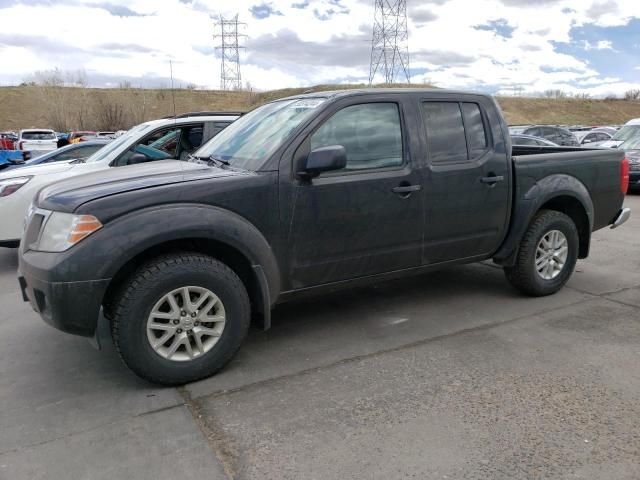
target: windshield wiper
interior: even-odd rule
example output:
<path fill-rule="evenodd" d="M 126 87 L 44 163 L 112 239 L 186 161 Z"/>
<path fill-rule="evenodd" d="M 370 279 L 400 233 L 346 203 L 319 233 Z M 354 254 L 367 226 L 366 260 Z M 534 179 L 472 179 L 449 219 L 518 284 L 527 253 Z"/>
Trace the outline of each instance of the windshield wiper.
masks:
<path fill-rule="evenodd" d="M 226 166 L 230 166 L 230 165 L 229 161 L 219 158 L 218 158 L 213 155 L 211 155 L 207 160 L 215 165 L 219 166 L 222 165 Z"/>

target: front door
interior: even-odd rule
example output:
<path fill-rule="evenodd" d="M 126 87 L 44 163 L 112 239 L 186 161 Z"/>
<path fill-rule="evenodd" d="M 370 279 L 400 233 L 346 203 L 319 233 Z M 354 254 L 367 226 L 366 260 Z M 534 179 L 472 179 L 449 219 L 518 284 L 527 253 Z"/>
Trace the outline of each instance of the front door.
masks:
<path fill-rule="evenodd" d="M 428 101 L 422 104 L 429 170 L 425 184 L 426 212 L 424 263 L 431 264 L 492 254 L 497 249 L 503 238 L 509 216 L 510 174 L 509 166 L 510 156 L 503 148 L 497 148 L 484 109 L 478 102 Z"/>
<path fill-rule="evenodd" d="M 292 288 L 301 288 L 418 266 L 421 260 L 422 240 L 423 199 L 421 174 L 410 161 L 406 131 L 403 127 L 401 104 L 390 101 L 345 106 L 333 114 L 312 133 L 306 143 L 309 150 L 332 145 L 342 145 L 347 151 L 347 166 L 343 170 L 324 174 L 310 182 L 295 182 L 292 197 L 291 227 L 288 240 L 291 249 L 289 253 Z"/>

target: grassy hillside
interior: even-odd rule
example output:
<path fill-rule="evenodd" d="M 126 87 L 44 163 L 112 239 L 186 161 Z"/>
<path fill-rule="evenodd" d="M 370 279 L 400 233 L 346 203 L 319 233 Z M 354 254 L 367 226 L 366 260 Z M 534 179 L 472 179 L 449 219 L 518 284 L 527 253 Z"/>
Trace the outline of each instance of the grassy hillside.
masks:
<path fill-rule="evenodd" d="M 29 87 L 0 87 L 0 130 L 40 127 L 48 127 L 56 129 L 99 129 L 127 128 L 143 121 L 170 115 L 173 111 L 173 96 L 170 90 L 127 89 L 91 89 L 68 87 Z M 632 118 L 640 117 L 640 102 L 602 100 L 552 99 L 500 97 L 499 102 L 510 124 L 539 123 L 562 124 L 621 124 Z M 264 102 L 310 90 L 294 88 L 265 92 L 244 92 L 181 90 L 175 90 L 175 109 L 177 113 L 207 110 L 248 110 Z M 340 88 L 356 88 L 360 86 L 314 86 L 313 91 Z"/>

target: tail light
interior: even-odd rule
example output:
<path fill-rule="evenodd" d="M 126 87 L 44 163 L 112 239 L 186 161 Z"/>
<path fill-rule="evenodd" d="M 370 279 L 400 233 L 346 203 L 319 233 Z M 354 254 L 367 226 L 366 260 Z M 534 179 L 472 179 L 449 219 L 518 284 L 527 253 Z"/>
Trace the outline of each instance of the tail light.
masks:
<path fill-rule="evenodd" d="M 623 195 L 626 195 L 628 191 L 630 179 L 630 167 L 628 158 L 625 157 L 622 161 L 621 168 L 621 188 Z"/>

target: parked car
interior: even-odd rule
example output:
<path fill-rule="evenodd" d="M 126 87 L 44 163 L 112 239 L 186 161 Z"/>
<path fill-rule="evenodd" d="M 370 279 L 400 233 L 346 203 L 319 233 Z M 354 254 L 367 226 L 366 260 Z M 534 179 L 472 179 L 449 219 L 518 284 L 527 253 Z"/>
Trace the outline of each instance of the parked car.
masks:
<path fill-rule="evenodd" d="M 14 134 L 10 132 L 2 132 L 0 135 L 0 150 L 16 150 L 16 144 L 18 137 Z"/>
<path fill-rule="evenodd" d="M 53 150 L 57 149 L 57 137 L 54 131 L 49 129 L 26 129 L 20 131 L 16 143 L 16 149 L 22 151 L 25 160 L 29 159 Z"/>
<path fill-rule="evenodd" d="M 115 138 L 115 132 L 111 131 L 100 131 L 96 133 L 96 137 L 101 138 L 106 138 L 111 139 Z"/>
<path fill-rule="evenodd" d="M 75 143 L 79 143 L 82 139 L 84 137 L 93 137 L 97 136 L 95 131 L 74 131 L 76 132 L 71 132 L 68 137 L 68 142 L 71 144 Z"/>
<path fill-rule="evenodd" d="M 93 140 L 76 144 L 72 144 L 55 150 L 26 162 L 14 164 L 6 167 L 2 171 L 3 173 L 9 170 L 23 167 L 54 163 L 55 162 L 69 162 L 79 160 L 84 160 L 95 153 L 109 143 L 109 140 Z"/>
<path fill-rule="evenodd" d="M 620 129 L 616 133 L 609 141 L 603 143 L 601 146 L 607 148 L 620 148 L 624 149 L 624 143 L 628 141 L 635 141 L 640 138 L 640 118 L 630 120 Z"/>
<path fill-rule="evenodd" d="M 550 141 L 543 138 L 536 137 L 528 135 L 516 134 L 510 135 L 511 139 L 512 145 L 529 146 L 542 146 L 557 147 L 558 145 Z"/>
<path fill-rule="evenodd" d="M 130 130 L 88 158 L 83 163 L 59 162 L 28 166 L 7 172 L 0 172 L 0 246 L 16 247 L 19 242 L 25 214 L 36 192 L 43 187 L 60 179 L 92 172 L 109 170 L 113 168 L 171 158 L 185 159 L 205 141 L 210 139 L 238 117 L 221 113 L 217 115 L 203 116 L 184 116 L 180 118 L 162 119 L 144 123 Z M 11 185 L 10 189 L 2 191 L 2 185 Z"/>
<path fill-rule="evenodd" d="M 600 146 L 605 142 L 610 140 L 613 135 L 607 132 L 603 131 L 597 131 L 593 130 L 591 131 L 586 131 L 574 132 L 574 134 L 580 143 L 580 145 L 586 145 L 591 147 Z"/>
<path fill-rule="evenodd" d="M 191 162 L 161 161 L 72 178 L 42 188 L 29 214 L 19 256 L 20 284 L 24 296 L 44 320 L 60 330 L 89 337 L 95 336 L 100 309 L 110 321 L 113 340 L 123 360 L 137 375 L 162 384 L 183 384 L 218 372 L 234 355 L 245 338 L 252 317 L 269 329 L 271 308 L 277 303 L 303 295 L 423 272 L 446 265 L 491 259 L 504 267 L 508 281 L 525 294 L 542 297 L 559 291 L 572 275 L 577 259 L 588 256 L 592 231 L 625 223 L 631 212 L 622 206 L 628 183 L 628 165 L 621 150 L 540 148 L 532 155 L 529 147 L 512 146 L 498 106 L 491 96 L 426 89 L 374 89 L 306 94 L 272 102 L 248 113 L 197 151 Z"/>
<path fill-rule="evenodd" d="M 611 126 L 604 126 L 602 127 L 597 127 L 591 130 L 591 132 L 604 132 L 609 134 L 612 136 L 616 134 L 619 129 L 615 127 Z"/>
<path fill-rule="evenodd" d="M 554 126 L 549 126 L 538 125 L 534 126 L 530 126 L 525 128 L 520 132 L 513 131 L 513 133 L 518 133 L 546 139 L 560 146 L 578 146 L 580 145 L 575 135 L 570 131 L 560 127 Z"/>
<path fill-rule="evenodd" d="M 629 161 L 630 165 L 630 189 L 634 191 L 640 190 L 640 145 L 638 145 L 636 149 L 632 150 L 626 151 L 626 155 Z"/>

